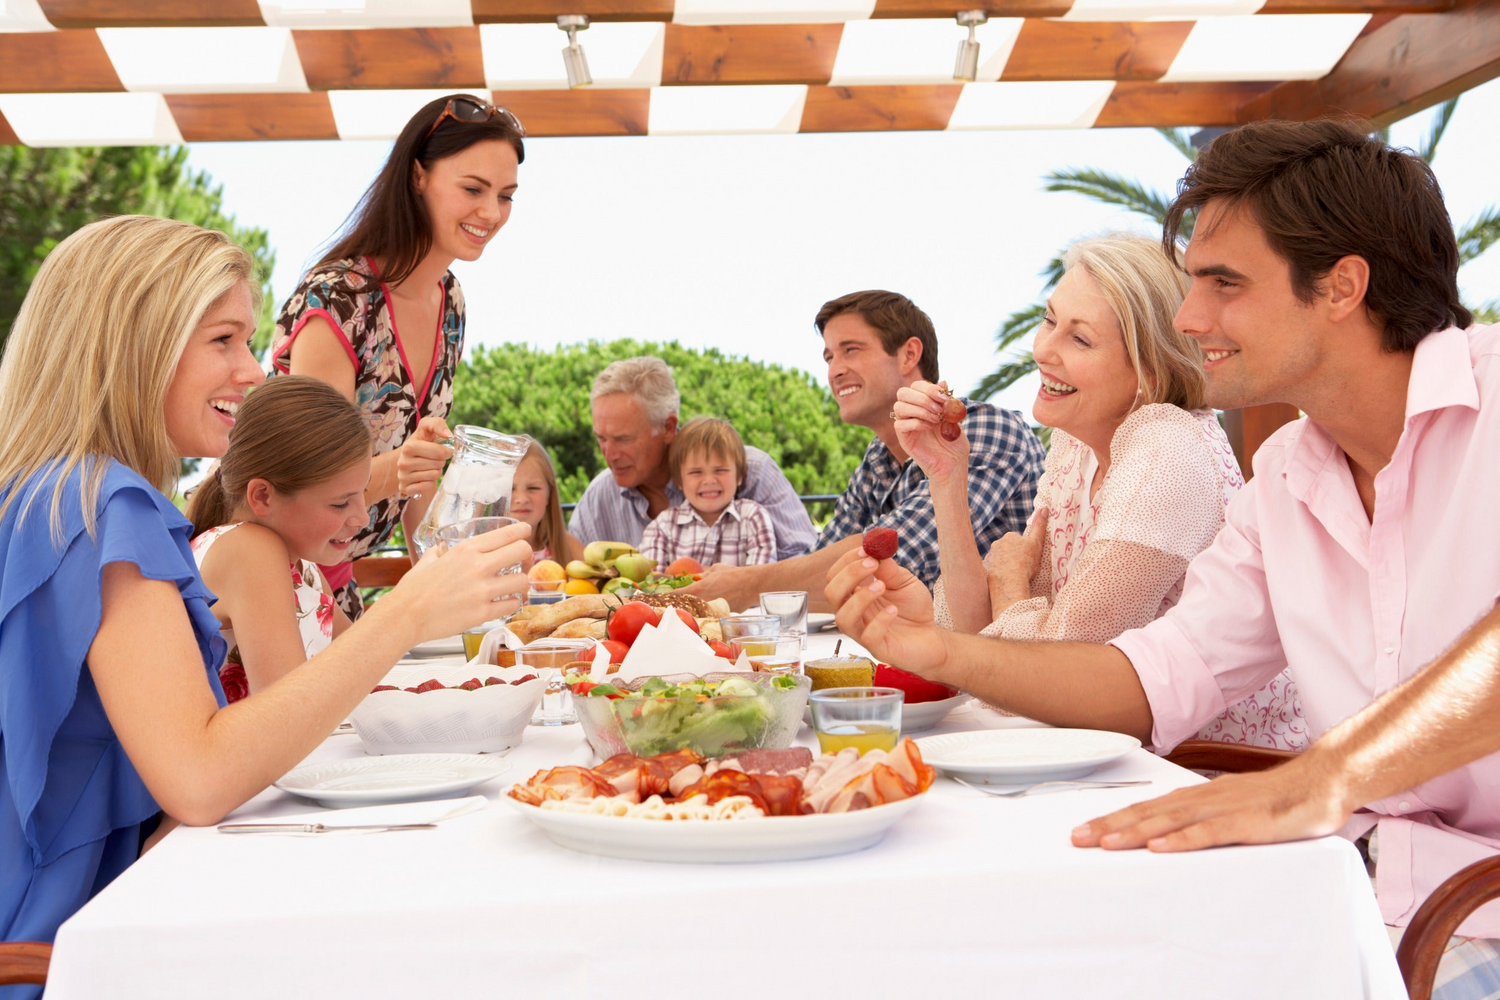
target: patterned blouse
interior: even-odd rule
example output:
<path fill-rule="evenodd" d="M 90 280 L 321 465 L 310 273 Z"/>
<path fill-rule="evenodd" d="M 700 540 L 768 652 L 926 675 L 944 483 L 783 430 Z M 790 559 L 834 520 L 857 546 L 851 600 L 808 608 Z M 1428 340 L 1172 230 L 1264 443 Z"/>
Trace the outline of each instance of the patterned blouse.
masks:
<path fill-rule="evenodd" d="M 1099 464 L 1092 450 L 1061 430 L 1053 431 L 1052 445 L 1036 495 L 1036 509 L 1049 512 L 1039 570 L 1031 582 L 1032 598 L 1013 604 L 980 633 L 1008 639 L 1103 642 L 1155 620 L 1181 598 L 1188 563 L 1213 540 L 1223 523 L 1226 504 L 1244 483 L 1235 456 L 1212 410 L 1189 412 L 1175 406 L 1154 403 L 1134 411 L 1116 431 L 1111 444 L 1112 463 L 1092 500 L 1089 491 Z M 1198 738 L 1300 751 L 1308 745 L 1307 728 L 1291 677 L 1285 671 L 1264 688 L 1228 710 L 1199 733 Z M 938 624 L 953 628 L 941 578 L 933 593 Z M 1033 518 L 1025 532 L 1034 538 L 1040 522 Z"/>
<path fill-rule="evenodd" d="M 322 577 L 316 565 L 305 560 L 294 560 L 290 564 L 297 624 L 306 655 L 310 658 L 328 647 L 332 641 L 333 599 L 324 589 Z M 248 683 L 232 626 L 219 630 L 229 647 L 228 655 L 219 672 L 219 677 L 229 703 L 249 695 Z M 214 542 L 244 522 L 237 522 L 209 529 L 192 540 L 191 550 L 200 572 L 208 551 Z"/>
<path fill-rule="evenodd" d="M 447 419 L 453 402 L 452 383 L 463 349 L 465 311 L 463 295 L 457 279 L 448 271 L 442 278 L 443 303 L 438 332 L 423 385 L 413 383 L 410 364 L 389 303 L 390 293 L 383 281 L 368 291 L 358 290 L 362 280 L 349 274 L 379 277 L 374 261 L 368 258 L 322 266 L 308 273 L 283 306 L 273 335 L 271 357 L 276 372 L 288 373 L 293 342 L 310 318 L 321 315 L 339 337 L 355 369 L 355 398 L 374 440 L 375 456 L 400 448 L 426 415 Z M 370 509 L 370 524 L 358 534 L 349 550 L 350 563 L 324 569 L 334 589 L 345 589 L 351 574 L 350 562 L 385 543 L 400 520 L 407 499 L 394 496 L 376 502 Z"/>

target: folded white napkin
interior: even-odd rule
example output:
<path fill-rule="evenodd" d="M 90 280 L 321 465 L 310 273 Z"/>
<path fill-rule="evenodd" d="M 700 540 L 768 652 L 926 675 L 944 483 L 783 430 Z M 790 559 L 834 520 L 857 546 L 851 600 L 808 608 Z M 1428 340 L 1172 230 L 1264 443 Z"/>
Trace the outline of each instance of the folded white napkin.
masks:
<path fill-rule="evenodd" d="M 715 654 L 697 633 L 687 627 L 676 613 L 666 613 L 658 626 L 646 625 L 641 631 L 612 679 L 623 682 L 650 676 L 689 674 L 700 676 L 714 672 L 751 671 L 751 666 L 741 657 L 740 663 L 732 664 Z"/>
<path fill-rule="evenodd" d="M 497 661 L 497 653 L 499 649 L 519 649 L 524 645 L 517 636 L 506 627 L 502 626 L 490 630 L 483 638 L 477 654 L 472 662 L 485 665 L 495 665 Z"/>
<path fill-rule="evenodd" d="M 330 828 L 330 833 L 315 834 L 292 831 L 263 831 L 267 833 L 281 833 L 288 836 L 329 836 L 331 832 L 362 833 L 377 832 L 369 830 L 335 831 L 337 827 L 364 825 L 392 825 L 438 823 L 487 808 L 488 799 L 477 795 L 464 798 L 339 809 L 326 809 L 315 812 L 286 816 L 230 819 L 229 824 L 322 824 Z"/>

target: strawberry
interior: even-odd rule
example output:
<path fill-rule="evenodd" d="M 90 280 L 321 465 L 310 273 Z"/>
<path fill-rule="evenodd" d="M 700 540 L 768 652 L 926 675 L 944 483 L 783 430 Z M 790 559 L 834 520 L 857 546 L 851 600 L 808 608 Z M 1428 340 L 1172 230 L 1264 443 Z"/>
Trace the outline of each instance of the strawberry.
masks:
<path fill-rule="evenodd" d="M 395 691 L 401 689 L 392 685 L 378 685 L 372 689 L 371 694 L 384 691 Z"/>
<path fill-rule="evenodd" d="M 862 546 L 865 552 L 869 557 L 879 560 L 890 559 L 896 553 L 898 546 L 898 535 L 896 529 L 885 527 L 873 527 L 864 532 Z"/>
<path fill-rule="evenodd" d="M 943 700 L 954 696 L 959 693 L 957 688 L 927 680 L 919 676 L 882 663 L 876 665 L 874 677 L 875 686 L 897 688 L 905 693 L 905 703 L 913 704 Z"/>
<path fill-rule="evenodd" d="M 435 679 L 431 679 L 421 683 L 411 690 L 418 694 L 438 690 L 444 689 L 444 685 Z"/>
<path fill-rule="evenodd" d="M 504 685 L 506 682 L 500 678 L 494 676 L 490 676 L 484 681 L 484 686 Z"/>
<path fill-rule="evenodd" d="M 513 686 L 519 685 L 528 681 L 536 679 L 536 674 L 527 674 L 509 683 Z"/>
<path fill-rule="evenodd" d="M 483 686 L 477 677 L 468 680 L 456 686 L 456 688 L 471 691 L 476 690 Z"/>

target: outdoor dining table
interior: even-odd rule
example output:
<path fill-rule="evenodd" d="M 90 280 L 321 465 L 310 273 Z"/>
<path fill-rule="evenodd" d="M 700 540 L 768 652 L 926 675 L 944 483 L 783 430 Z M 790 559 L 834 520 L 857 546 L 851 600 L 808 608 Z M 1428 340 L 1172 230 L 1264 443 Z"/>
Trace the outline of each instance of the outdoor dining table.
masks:
<path fill-rule="evenodd" d="M 942 778 L 878 845 L 857 853 L 804 861 L 742 864 L 669 864 L 604 858 L 559 847 L 500 798 L 508 786 L 547 766 L 596 763 L 577 726 L 529 728 L 506 773 L 478 789 L 488 806 L 423 831 L 313 837 L 219 835 L 213 828 L 176 829 L 60 928 L 52 961 L 47 1000 L 185 997 L 603 997 L 936 996 L 1139 998 L 1397 998 L 1406 996 L 1360 855 L 1341 838 L 1170 855 L 1076 849 L 1069 830 L 1094 816 L 1204 780 L 1142 749 L 1097 770 L 1092 780 L 1150 780 L 1146 786 L 994 798 Z M 1038 724 L 991 711 L 975 700 L 957 709 L 931 734 Z M 234 812 L 231 821 L 263 821 L 316 809 L 273 787 Z M 308 760 L 362 756 L 358 737 L 333 734 Z M 811 635 L 807 656 L 827 655 L 837 635 Z M 796 742 L 816 745 L 806 726 Z"/>

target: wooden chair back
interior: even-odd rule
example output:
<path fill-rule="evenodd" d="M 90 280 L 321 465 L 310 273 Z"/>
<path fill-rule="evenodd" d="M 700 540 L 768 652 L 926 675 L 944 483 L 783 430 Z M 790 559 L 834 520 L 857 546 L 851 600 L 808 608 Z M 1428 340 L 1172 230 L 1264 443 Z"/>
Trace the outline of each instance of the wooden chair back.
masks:
<path fill-rule="evenodd" d="M 48 969 L 53 948 L 52 944 L 37 942 L 0 942 L 0 986 L 19 985 L 45 985 Z"/>
<path fill-rule="evenodd" d="M 411 568 L 412 564 L 409 557 L 402 555 L 394 556 L 370 556 L 358 559 L 353 562 L 353 578 L 357 586 L 362 589 L 386 588 L 394 586 Z"/>

